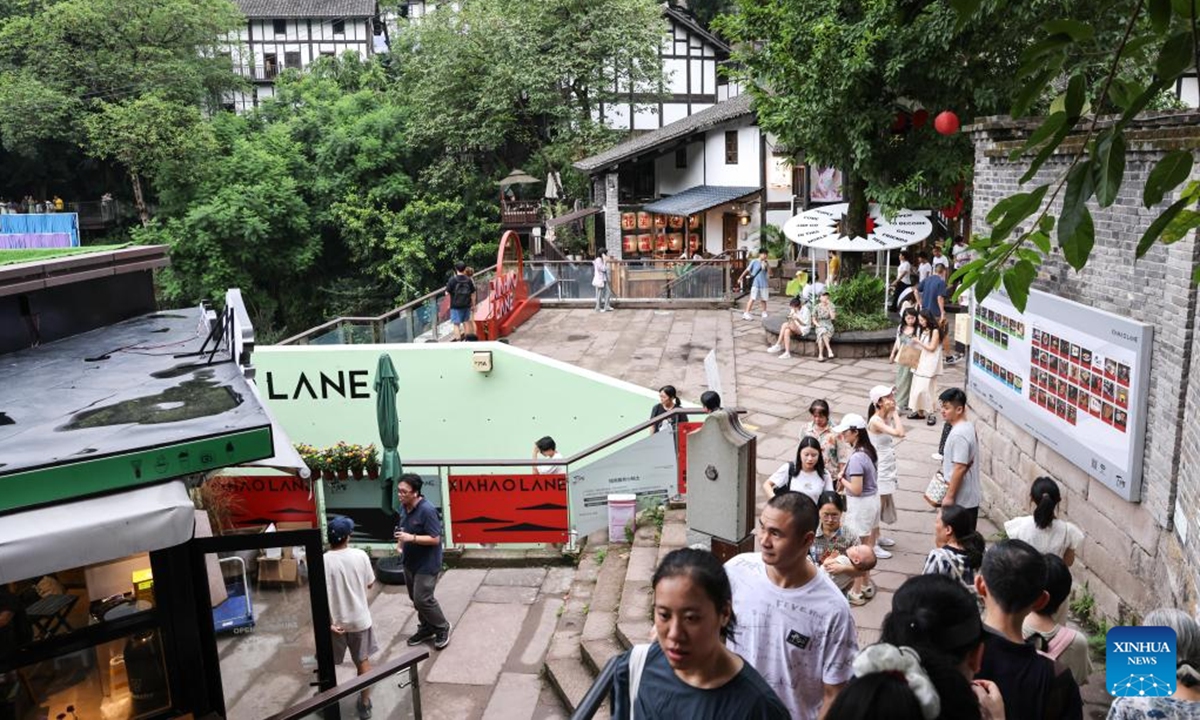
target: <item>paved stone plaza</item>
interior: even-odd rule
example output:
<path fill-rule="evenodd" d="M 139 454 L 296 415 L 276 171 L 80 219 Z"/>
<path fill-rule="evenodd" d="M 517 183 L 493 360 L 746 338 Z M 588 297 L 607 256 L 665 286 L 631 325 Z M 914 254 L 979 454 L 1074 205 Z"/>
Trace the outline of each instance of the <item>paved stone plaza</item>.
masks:
<path fill-rule="evenodd" d="M 648 387 L 675 384 L 684 398 L 694 402 L 707 387 L 701 361 L 715 347 L 721 370 L 726 405 L 748 410 L 742 421 L 758 433 L 758 483 L 793 455 L 809 402 L 818 397 L 828 400 L 835 419 L 848 412 L 865 414 L 870 386 L 893 383 L 895 368 L 884 359 L 836 360 L 822 363 L 810 358 L 779 359 L 768 354 L 760 321 L 742 321 L 740 310 L 629 310 L 603 314 L 588 310 L 544 309 L 511 337 L 513 345 Z M 431 659 L 421 670 L 423 715 L 434 720 L 491 718 L 548 720 L 568 716 L 539 672 L 574 572 L 569 568 L 544 569 L 451 569 L 439 584 L 438 595 L 455 628 L 451 647 L 440 653 L 431 649 Z M 920 496 L 936 462 L 932 458 L 941 429 L 910 420 L 908 437 L 897 445 L 900 485 L 896 498 L 900 521 L 884 532 L 896 539 L 895 558 L 880 561 L 874 577 L 881 591 L 873 601 L 853 609 L 861 645 L 876 641 L 894 590 L 909 576 L 919 573 L 932 542 L 933 513 Z M 385 659 L 404 650 L 404 640 L 415 628 L 415 617 L 402 587 L 385 587 L 373 597 L 372 608 Z M 940 386 L 962 385 L 962 367 L 948 367 Z M 981 518 L 980 530 L 989 540 L 998 532 L 990 520 Z M 339 678 L 348 679 L 354 672 L 348 663 L 339 668 Z M 783 312 L 783 301 L 771 300 L 771 312 Z"/>

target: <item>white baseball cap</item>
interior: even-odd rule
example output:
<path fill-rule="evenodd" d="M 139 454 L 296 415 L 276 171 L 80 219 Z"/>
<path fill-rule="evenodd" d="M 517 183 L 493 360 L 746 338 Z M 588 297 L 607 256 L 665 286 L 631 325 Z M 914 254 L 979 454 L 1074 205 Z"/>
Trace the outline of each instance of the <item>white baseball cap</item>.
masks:
<path fill-rule="evenodd" d="M 881 399 L 893 394 L 895 391 L 895 386 L 880 385 L 872 387 L 869 393 L 870 400 L 872 404 L 878 404 Z"/>
<path fill-rule="evenodd" d="M 843 416 L 841 422 L 833 428 L 833 432 L 842 432 L 849 429 L 856 429 L 861 430 L 867 428 L 867 421 L 860 415 L 851 413 Z"/>

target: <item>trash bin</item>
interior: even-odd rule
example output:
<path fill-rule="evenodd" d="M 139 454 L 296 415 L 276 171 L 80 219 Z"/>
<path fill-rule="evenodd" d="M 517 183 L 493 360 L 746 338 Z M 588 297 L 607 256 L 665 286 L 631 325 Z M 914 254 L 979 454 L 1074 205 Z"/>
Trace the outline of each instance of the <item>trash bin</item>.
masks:
<path fill-rule="evenodd" d="M 609 494 L 608 499 L 608 509 L 609 543 L 623 543 L 628 541 L 626 535 L 626 528 L 633 525 L 636 512 L 636 494 Z"/>

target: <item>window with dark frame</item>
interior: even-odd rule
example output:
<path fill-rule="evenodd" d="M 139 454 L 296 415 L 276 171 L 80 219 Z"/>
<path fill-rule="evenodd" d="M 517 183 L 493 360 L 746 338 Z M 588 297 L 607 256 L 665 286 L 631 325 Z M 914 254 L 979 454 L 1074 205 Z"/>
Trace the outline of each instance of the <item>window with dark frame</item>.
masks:
<path fill-rule="evenodd" d="M 680 147 L 675 152 L 675 169 L 686 169 L 688 166 L 688 162 L 687 147 Z"/>
<path fill-rule="evenodd" d="M 345 23 L 344 19 L 335 19 L 332 23 L 332 30 L 334 35 L 345 35 Z"/>
<path fill-rule="evenodd" d="M 301 69 L 301 53 L 298 51 L 290 51 L 284 53 L 284 65 L 285 69 Z"/>
<path fill-rule="evenodd" d="M 275 35 L 286 35 L 287 23 L 285 19 L 273 19 L 273 31 Z"/>
<path fill-rule="evenodd" d="M 734 165 L 738 164 L 738 131 L 733 130 L 725 132 L 725 163 L 728 165 Z"/>

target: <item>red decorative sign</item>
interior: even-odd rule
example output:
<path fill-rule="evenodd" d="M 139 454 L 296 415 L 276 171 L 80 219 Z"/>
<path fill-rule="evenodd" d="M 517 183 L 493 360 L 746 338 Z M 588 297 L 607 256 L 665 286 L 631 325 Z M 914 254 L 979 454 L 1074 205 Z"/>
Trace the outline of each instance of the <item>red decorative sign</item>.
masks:
<path fill-rule="evenodd" d="M 489 297 L 478 305 L 474 313 L 481 340 L 496 340 L 509 334 L 518 326 L 538 311 L 541 300 L 529 297 L 528 287 L 524 278 L 523 254 L 518 234 L 508 230 L 502 235 L 498 252 L 495 278 L 491 281 Z"/>
<path fill-rule="evenodd" d="M 260 526 L 281 522 L 316 522 L 315 500 L 307 481 L 293 475 L 257 475 L 245 476 L 219 475 L 205 481 L 214 488 L 229 493 L 233 499 L 230 506 L 232 524 L 236 527 Z"/>
<path fill-rule="evenodd" d="M 449 480 L 449 505 L 454 543 L 566 543 L 568 536 L 567 482 L 565 474 L 499 474 L 495 475 L 450 475 Z"/>
<path fill-rule="evenodd" d="M 679 474 L 678 487 L 678 491 L 681 496 L 686 496 L 687 490 L 687 479 L 686 475 L 687 467 L 687 439 L 689 434 L 697 430 L 703 426 L 703 422 L 681 422 L 677 424 L 678 441 L 677 445 L 678 451 L 678 470 Z"/>

